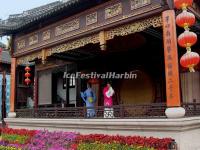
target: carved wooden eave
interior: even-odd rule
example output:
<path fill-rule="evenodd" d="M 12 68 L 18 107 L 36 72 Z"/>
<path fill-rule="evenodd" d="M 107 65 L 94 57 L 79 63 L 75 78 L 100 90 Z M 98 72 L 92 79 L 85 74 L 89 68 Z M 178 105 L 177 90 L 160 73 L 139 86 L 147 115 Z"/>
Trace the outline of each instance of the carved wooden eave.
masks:
<path fill-rule="evenodd" d="M 133 0 L 113 0 L 81 13 L 61 21 L 57 22 L 39 30 L 32 33 L 21 36 L 16 35 L 14 42 L 14 50 L 13 56 L 17 58 L 17 64 L 25 64 L 36 59 L 42 59 L 43 57 L 42 50 L 46 49 L 45 50 L 45 58 L 50 56 L 56 53 L 60 53 L 79 48 L 91 43 L 94 44 L 102 44 L 102 31 L 104 32 L 105 38 L 103 43 L 106 43 L 106 40 L 110 40 L 117 36 L 123 36 L 131 34 L 142 31 L 150 27 L 159 27 L 162 25 L 161 14 L 162 11 L 168 8 L 168 6 L 162 4 L 155 0 L 150 0 L 146 1 L 140 5 L 135 5 Z M 101 13 L 101 16 L 97 15 Z"/>
<path fill-rule="evenodd" d="M 105 31 L 106 39 L 106 40 L 110 40 L 114 38 L 116 36 L 124 36 L 138 32 L 140 32 L 150 27 L 161 27 L 162 25 L 162 21 L 161 16 L 156 16 L 151 18 L 150 18 L 140 21 L 128 24 L 121 26 Z M 66 52 L 67 51 L 72 50 L 77 48 L 82 47 L 86 45 L 91 43 L 94 44 L 100 43 L 100 34 L 95 34 L 93 35 L 69 42 L 47 49 L 45 50 L 47 51 L 46 56 L 48 57 L 56 53 Z M 42 59 L 42 52 L 37 52 L 29 55 L 17 58 L 17 63 L 20 64 L 25 64 L 30 61 L 32 61 L 36 59 Z"/>

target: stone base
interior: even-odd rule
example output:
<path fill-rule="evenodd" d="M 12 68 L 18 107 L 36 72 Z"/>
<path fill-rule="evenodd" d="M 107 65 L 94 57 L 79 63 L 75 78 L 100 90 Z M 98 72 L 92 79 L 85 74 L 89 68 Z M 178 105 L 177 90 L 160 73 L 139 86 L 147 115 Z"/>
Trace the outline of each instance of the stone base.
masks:
<path fill-rule="evenodd" d="M 9 112 L 8 114 L 8 118 L 16 118 L 16 113 L 14 112 Z"/>
<path fill-rule="evenodd" d="M 169 118 L 181 118 L 185 116 L 185 112 L 186 113 L 184 108 L 180 107 L 173 107 L 171 108 L 167 108 L 165 112 L 166 116 Z"/>
<path fill-rule="evenodd" d="M 190 118 L 166 119 L 39 119 L 7 118 L 6 117 L 5 121 L 11 129 L 12 128 L 40 129 L 47 129 L 51 131 L 59 130 L 73 132 L 78 132 L 84 134 L 97 133 L 101 134 L 118 135 L 116 134 L 125 135 L 135 135 L 151 137 L 150 136 L 161 138 L 171 137 L 177 142 L 178 146 L 178 150 L 198 150 L 200 147 L 200 141 L 199 143 L 200 135 L 200 117 L 192 117 Z"/>

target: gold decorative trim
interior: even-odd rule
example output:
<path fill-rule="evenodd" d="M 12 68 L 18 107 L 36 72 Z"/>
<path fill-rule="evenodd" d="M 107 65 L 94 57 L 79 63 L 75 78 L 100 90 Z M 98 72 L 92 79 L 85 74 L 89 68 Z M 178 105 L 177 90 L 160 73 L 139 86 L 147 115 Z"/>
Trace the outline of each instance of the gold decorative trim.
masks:
<path fill-rule="evenodd" d="M 105 9 L 105 19 L 108 19 L 119 15 L 122 14 L 122 3 L 118 3 L 116 4 L 115 4 L 106 8 Z"/>
<path fill-rule="evenodd" d="M 124 25 L 110 30 L 106 31 L 106 40 L 108 40 L 112 39 L 116 36 L 124 36 L 138 32 L 140 32 L 152 26 L 154 27 L 158 27 L 162 26 L 162 21 L 161 16 L 157 16 L 152 18 L 151 18 L 136 22 Z"/>
<path fill-rule="evenodd" d="M 42 57 L 40 52 L 36 52 L 36 53 L 29 54 L 29 55 L 17 58 L 17 64 L 19 65 L 23 64 L 27 64 L 27 63 L 36 59 L 36 58 L 40 59 Z"/>
<path fill-rule="evenodd" d="M 66 43 L 67 44 L 62 44 L 58 46 L 52 48 L 47 51 L 46 56 L 50 56 L 55 53 L 59 53 L 74 49 L 85 46 L 86 45 L 92 43 L 94 44 L 99 42 L 99 35 L 97 34 L 95 35 L 91 35 L 93 36 L 86 37 L 73 41 Z"/>
<path fill-rule="evenodd" d="M 99 34 L 96 34 L 88 37 L 86 37 L 73 41 L 53 47 L 54 48 L 46 49 L 45 52 L 45 57 L 51 56 L 51 55 L 55 53 L 59 53 L 74 49 L 85 46 L 86 45 L 92 43 L 94 44 L 99 42 Z M 31 54 L 26 56 L 20 57 L 17 59 L 18 66 L 20 64 L 27 64 L 27 63 L 36 59 L 42 59 L 44 56 L 44 50 L 43 52 L 39 51 L 41 52 L 33 53 Z"/>

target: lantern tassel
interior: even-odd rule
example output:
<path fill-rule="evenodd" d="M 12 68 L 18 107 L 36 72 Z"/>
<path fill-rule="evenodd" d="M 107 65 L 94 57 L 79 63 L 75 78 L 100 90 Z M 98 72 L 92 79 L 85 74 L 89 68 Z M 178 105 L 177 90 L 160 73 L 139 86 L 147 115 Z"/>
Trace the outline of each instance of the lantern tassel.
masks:
<path fill-rule="evenodd" d="M 190 53 L 191 51 L 191 47 L 187 46 L 189 47 L 186 47 L 187 53 Z"/>
<path fill-rule="evenodd" d="M 190 73 L 191 72 L 195 72 L 195 70 L 193 66 L 192 66 L 190 67 L 189 68 Z"/>
<path fill-rule="evenodd" d="M 184 3 L 182 5 L 182 11 L 187 11 L 187 9 L 188 5 Z"/>
<path fill-rule="evenodd" d="M 189 31 L 190 29 L 187 23 L 186 25 L 185 23 L 184 27 L 185 31 Z"/>

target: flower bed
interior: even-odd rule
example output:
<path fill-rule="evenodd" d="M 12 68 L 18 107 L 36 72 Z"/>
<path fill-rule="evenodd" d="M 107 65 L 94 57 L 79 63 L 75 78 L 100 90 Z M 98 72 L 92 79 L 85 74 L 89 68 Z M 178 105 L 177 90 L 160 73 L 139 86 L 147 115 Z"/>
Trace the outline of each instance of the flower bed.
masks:
<path fill-rule="evenodd" d="M 27 144 L 24 148 L 24 149 L 31 150 L 47 150 L 45 149 L 52 150 L 71 150 L 71 146 L 74 142 L 75 139 L 77 135 L 75 133 L 63 132 L 50 132 L 46 130 L 44 131 L 37 131 L 36 135 L 33 137 L 29 144 Z"/>
<path fill-rule="evenodd" d="M 147 138 L 148 137 L 132 136 L 112 136 L 100 134 L 83 135 L 70 132 L 64 132 L 60 131 L 54 132 L 50 132 L 46 130 L 31 130 L 19 129 L 21 130 L 5 128 L 2 131 L 0 143 L 0 150 L 92 150 L 148 150 L 168 150 L 169 144 L 174 141 L 170 138 L 160 139 L 151 137 Z"/>
<path fill-rule="evenodd" d="M 114 144 L 113 147 L 119 146 L 123 147 L 125 145 L 124 149 L 126 149 L 125 147 L 129 148 L 136 147 L 150 149 L 161 149 L 163 150 L 168 148 L 170 142 L 171 144 L 172 140 L 172 139 L 169 138 L 161 139 L 150 137 L 149 138 L 137 136 L 112 136 L 97 134 L 92 134 L 90 135 L 79 135 L 77 138 L 78 143 L 88 144 L 89 143 L 97 143 L 95 142 L 101 143 L 104 145 L 102 146 L 107 145 Z"/>

